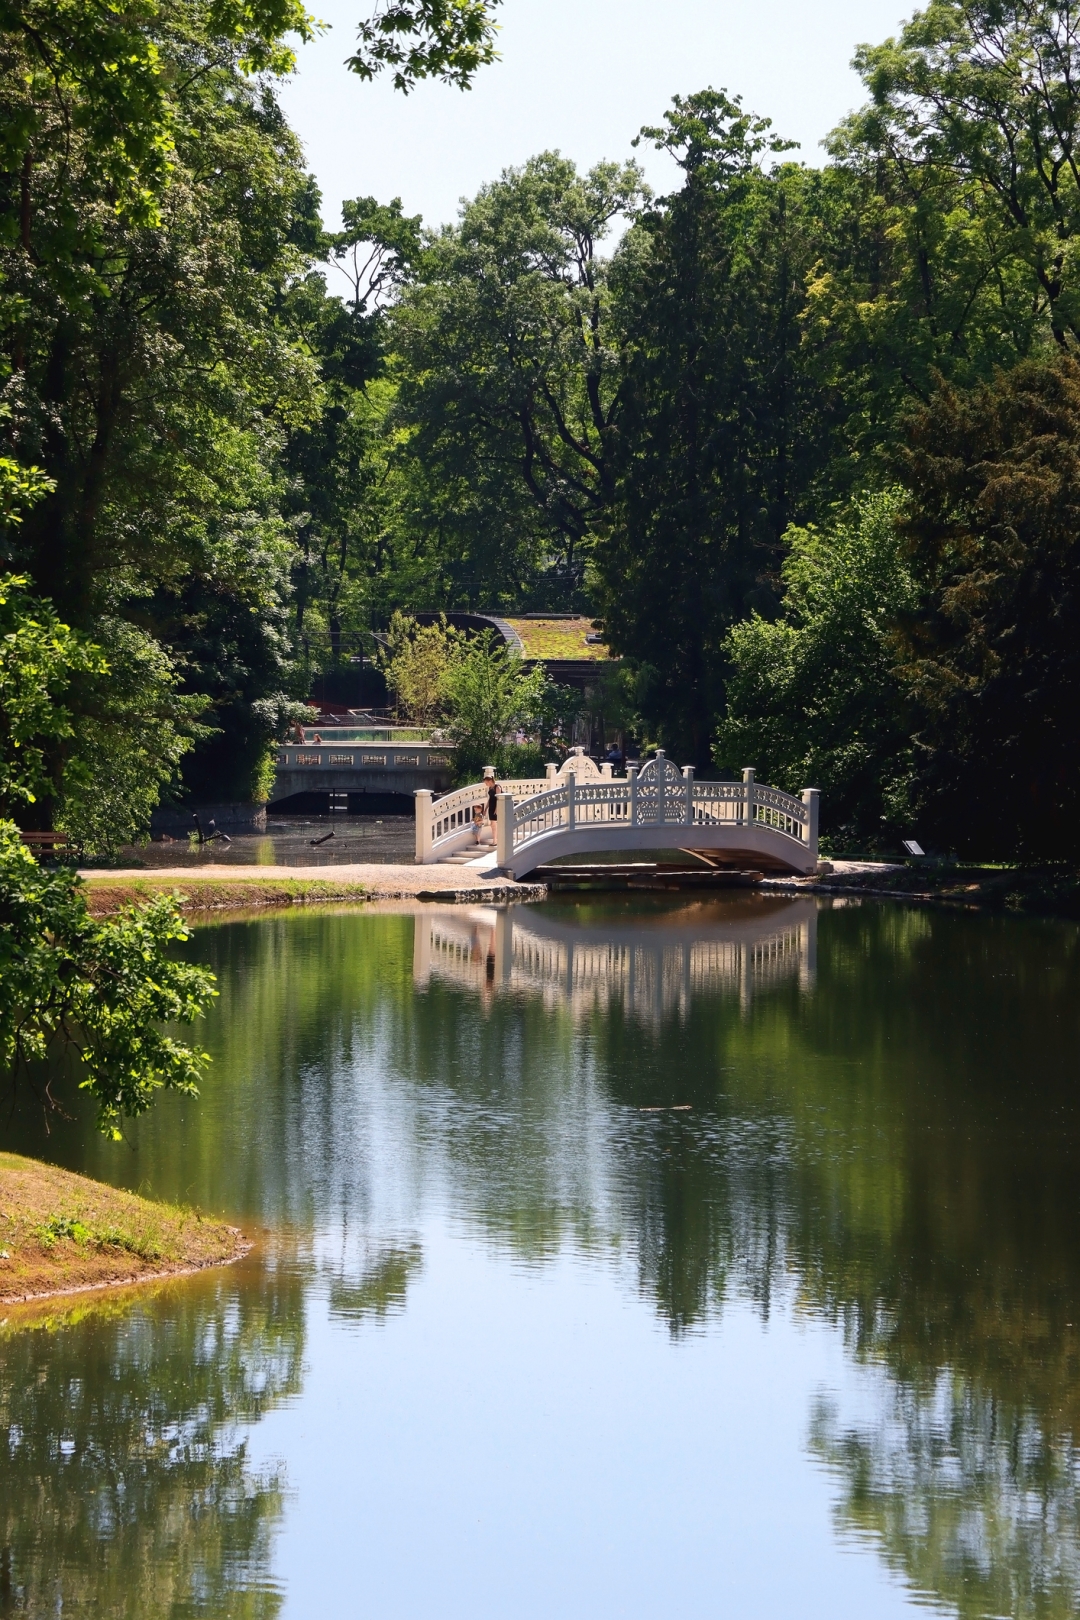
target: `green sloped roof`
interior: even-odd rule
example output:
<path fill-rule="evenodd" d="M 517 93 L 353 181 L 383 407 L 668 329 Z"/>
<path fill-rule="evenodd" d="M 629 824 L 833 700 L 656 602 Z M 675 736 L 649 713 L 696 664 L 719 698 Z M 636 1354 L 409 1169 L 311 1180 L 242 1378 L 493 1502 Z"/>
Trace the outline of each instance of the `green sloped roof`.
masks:
<path fill-rule="evenodd" d="M 605 661 L 611 658 L 610 649 L 602 642 L 588 642 L 587 636 L 597 634 L 590 618 L 582 616 L 573 618 L 508 618 L 504 621 L 515 631 L 522 643 L 525 658 L 538 660 Z"/>

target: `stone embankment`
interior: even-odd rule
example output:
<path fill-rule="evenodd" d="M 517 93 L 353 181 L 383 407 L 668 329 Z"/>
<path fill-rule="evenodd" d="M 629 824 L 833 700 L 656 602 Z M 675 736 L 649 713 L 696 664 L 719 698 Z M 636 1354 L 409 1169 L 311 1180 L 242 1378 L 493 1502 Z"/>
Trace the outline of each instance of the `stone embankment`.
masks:
<path fill-rule="evenodd" d="M 789 877 L 766 879 L 763 887 L 774 890 L 855 895 L 972 908 L 1080 918 L 1080 875 L 1075 870 L 1002 866 L 994 867 L 929 860 L 908 864 L 847 860 L 822 863 L 829 869 L 809 878 Z"/>

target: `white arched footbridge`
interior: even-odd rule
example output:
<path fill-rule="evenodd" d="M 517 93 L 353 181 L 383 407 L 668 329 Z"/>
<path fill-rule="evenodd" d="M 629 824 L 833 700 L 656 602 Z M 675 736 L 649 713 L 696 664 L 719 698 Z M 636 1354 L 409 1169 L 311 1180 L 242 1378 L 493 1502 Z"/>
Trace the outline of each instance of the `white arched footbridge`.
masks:
<path fill-rule="evenodd" d="M 817 868 L 819 790 L 807 789 L 798 797 L 756 782 L 753 769 L 744 770 L 742 782 L 695 781 L 692 766 L 679 770 L 661 751 L 640 770 L 630 768 L 625 778 L 612 777 L 610 765 L 599 768 L 578 750 L 559 770 L 549 765 L 546 780 L 501 781 L 494 846 L 489 828 L 474 823 L 474 806 L 487 804 L 487 790 L 481 782 L 436 799 L 429 792 L 416 793 L 416 856 L 422 864 L 447 860 L 495 866 L 517 878 L 558 857 L 617 851 L 677 848 L 714 854 L 726 864 L 808 874 Z"/>

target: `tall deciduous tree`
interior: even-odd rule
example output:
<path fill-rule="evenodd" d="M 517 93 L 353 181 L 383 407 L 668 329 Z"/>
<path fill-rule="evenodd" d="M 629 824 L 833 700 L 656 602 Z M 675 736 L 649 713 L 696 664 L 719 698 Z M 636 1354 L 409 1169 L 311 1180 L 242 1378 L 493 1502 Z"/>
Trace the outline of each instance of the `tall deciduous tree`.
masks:
<path fill-rule="evenodd" d="M 114 665 L 129 657 L 135 630 L 147 638 L 146 659 L 171 664 L 190 693 L 206 693 L 220 738 L 188 763 L 191 790 L 240 799 L 258 792 L 275 729 L 307 677 L 290 644 L 288 613 L 297 511 L 283 512 L 281 453 L 287 435 L 322 419 L 321 362 L 292 320 L 291 288 L 326 247 L 317 216 L 318 197 L 274 94 L 272 79 L 292 67 L 290 37 L 306 39 L 314 26 L 299 0 L 150 0 L 110 10 L 81 0 L 14 0 L 0 7 L 0 419 L 11 461 L 40 468 L 48 491 L 6 546 L 6 561 L 54 601 L 61 618 L 105 645 L 115 631 Z M 462 83 L 491 55 L 491 9 L 477 0 L 401 0 L 362 24 L 353 68 L 365 76 L 389 66 L 403 89 L 430 74 Z"/>
<path fill-rule="evenodd" d="M 725 645 L 731 668 L 716 748 L 716 763 L 732 771 L 753 764 L 764 779 L 794 793 L 811 784 L 823 790 L 823 829 L 834 839 L 862 841 L 894 833 L 905 812 L 912 751 L 903 690 L 896 669 L 894 636 L 899 618 L 914 607 L 914 587 L 897 526 L 903 504 L 896 490 L 858 499 L 826 527 L 788 530 L 782 573 L 784 592 L 779 616 L 771 621 L 755 614 L 732 627 Z"/>
<path fill-rule="evenodd" d="M 674 103 L 663 127 L 642 134 L 675 157 L 684 174 L 683 188 L 642 218 L 623 249 L 613 275 L 624 352 L 614 513 L 598 555 L 603 617 L 613 648 L 647 669 L 646 706 L 665 743 L 701 766 L 709 762 L 712 725 L 723 700 L 723 638 L 732 623 L 765 600 L 780 536 L 801 507 L 828 414 L 805 396 L 805 380 L 797 365 L 804 281 L 816 250 L 805 231 L 803 172 L 790 167 L 767 176 L 761 160 L 786 146 L 723 92 L 708 90 Z"/>
<path fill-rule="evenodd" d="M 612 346 L 607 267 L 598 250 L 617 217 L 633 212 L 645 194 L 637 165 L 598 164 L 585 176 L 558 153 L 544 153 L 485 188 L 463 210 L 460 222 L 431 240 L 393 320 L 393 338 L 400 353 L 398 418 L 402 429 L 403 519 L 427 551 L 444 603 L 493 604 L 547 594 L 551 606 L 578 590 L 594 527 L 602 520 L 612 495 L 611 436 L 618 407 L 617 357 Z"/>
<path fill-rule="evenodd" d="M 1000 261 L 1006 259 L 1023 268 L 1029 298 L 1059 347 L 1069 347 L 1080 341 L 1080 289 L 1071 244 L 1080 225 L 1080 13 L 1068 0 L 932 0 L 892 41 L 860 51 L 855 61 L 873 96 L 862 124 L 898 168 L 924 173 L 935 168 L 967 182 Z M 993 258 L 986 256 L 986 274 L 994 275 Z"/>

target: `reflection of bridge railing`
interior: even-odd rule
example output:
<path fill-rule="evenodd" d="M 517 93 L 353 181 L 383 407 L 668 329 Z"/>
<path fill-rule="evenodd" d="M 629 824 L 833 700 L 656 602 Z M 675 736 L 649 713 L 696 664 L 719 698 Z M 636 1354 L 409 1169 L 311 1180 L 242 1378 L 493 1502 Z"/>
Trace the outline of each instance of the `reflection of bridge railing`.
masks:
<path fill-rule="evenodd" d="M 765 900 L 757 898 L 726 902 L 719 919 L 715 905 L 695 904 L 593 927 L 553 917 L 532 908 L 427 910 L 415 920 L 414 978 L 421 988 L 433 978 L 488 996 L 508 990 L 538 997 L 553 1010 L 566 1007 L 577 1017 L 613 1002 L 621 1003 L 629 1014 L 653 1022 L 673 1012 L 684 1015 L 695 996 L 722 991 L 737 993 L 744 1008 L 756 995 L 793 982 L 806 990 L 813 981 L 816 957 L 816 903 L 811 900 Z"/>

